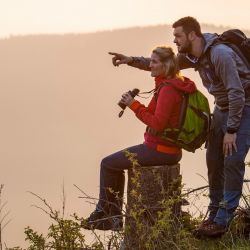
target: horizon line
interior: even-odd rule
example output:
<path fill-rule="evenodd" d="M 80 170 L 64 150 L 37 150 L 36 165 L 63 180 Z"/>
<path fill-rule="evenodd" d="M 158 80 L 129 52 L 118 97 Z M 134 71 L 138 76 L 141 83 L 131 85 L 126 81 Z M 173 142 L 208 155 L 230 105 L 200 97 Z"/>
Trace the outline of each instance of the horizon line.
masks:
<path fill-rule="evenodd" d="M 167 24 L 158 23 L 160 24 L 145 25 L 141 25 L 131 26 L 121 27 L 106 29 L 99 29 L 91 31 L 79 31 L 59 32 L 41 32 L 23 33 L 11 34 L 4 36 L 0 36 L 0 40 L 8 40 L 14 38 L 28 37 L 39 36 L 57 36 L 76 35 L 88 35 L 100 33 L 111 32 L 115 32 L 119 31 L 135 29 L 142 28 L 150 28 L 162 26 L 170 26 L 172 29 L 172 24 L 166 23 Z M 218 25 L 210 23 L 201 23 L 201 26 L 209 26 L 217 28 L 222 28 L 229 29 L 233 27 L 226 25 L 221 25 L 223 24 Z M 238 28 L 241 30 L 245 32 L 250 32 L 250 29 L 244 29 Z"/>

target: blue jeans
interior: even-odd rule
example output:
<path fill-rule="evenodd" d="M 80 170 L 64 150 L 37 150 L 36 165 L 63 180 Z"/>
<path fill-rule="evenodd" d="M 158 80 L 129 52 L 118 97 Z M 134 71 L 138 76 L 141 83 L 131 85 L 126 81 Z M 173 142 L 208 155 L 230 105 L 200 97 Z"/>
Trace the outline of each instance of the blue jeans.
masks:
<path fill-rule="evenodd" d="M 215 108 L 214 113 L 214 126 L 209 137 L 206 157 L 208 170 L 209 190 L 210 203 L 209 206 L 209 219 L 214 221 L 219 224 L 227 226 L 233 217 L 233 214 L 238 205 L 242 191 L 245 169 L 245 158 L 248 152 L 250 145 L 250 107 L 246 105 L 243 111 L 239 130 L 237 132 L 237 137 L 236 142 L 237 148 L 237 152 L 234 150 L 232 155 L 224 157 L 223 152 L 223 140 L 226 128 L 228 112 L 223 112 Z"/>
<path fill-rule="evenodd" d="M 97 209 L 103 210 L 107 213 L 109 213 L 113 215 L 117 215 L 121 213 L 123 195 L 124 193 L 124 179 L 125 181 L 124 170 L 132 168 L 131 163 L 125 155 L 125 153 L 121 150 L 104 158 L 101 163 L 100 176 L 100 188 L 99 201 L 97 205 Z M 138 145 L 127 148 L 130 153 L 136 153 L 137 155 L 136 159 L 137 159 L 140 166 L 152 166 L 169 164 L 174 164 L 178 162 L 181 158 L 182 154 L 168 154 L 159 152 L 143 144 Z M 111 187 L 112 192 L 108 191 Z"/>

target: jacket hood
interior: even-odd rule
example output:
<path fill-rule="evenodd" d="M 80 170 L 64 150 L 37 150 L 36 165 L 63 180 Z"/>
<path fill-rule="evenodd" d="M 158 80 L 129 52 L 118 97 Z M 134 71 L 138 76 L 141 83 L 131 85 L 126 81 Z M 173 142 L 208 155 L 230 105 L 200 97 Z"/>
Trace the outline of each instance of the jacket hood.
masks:
<path fill-rule="evenodd" d="M 203 33 L 203 36 L 205 40 L 205 46 L 203 52 L 204 54 L 207 50 L 218 37 L 218 34 L 214 33 Z"/>
<path fill-rule="evenodd" d="M 186 77 L 182 77 L 182 79 L 169 79 L 157 77 L 155 79 L 156 83 L 156 87 L 164 83 L 170 83 L 174 88 L 186 93 L 192 93 L 196 91 L 197 89 L 195 83 L 188 78 Z"/>
<path fill-rule="evenodd" d="M 218 34 L 214 33 L 203 33 L 203 37 L 205 41 L 205 46 L 203 50 L 202 54 L 205 54 L 206 52 L 209 48 L 214 42 L 218 37 Z M 184 55 L 188 61 L 192 62 L 190 63 L 195 63 L 197 62 L 197 58 L 193 58 L 195 57 L 187 53 L 183 53 L 182 55 Z"/>

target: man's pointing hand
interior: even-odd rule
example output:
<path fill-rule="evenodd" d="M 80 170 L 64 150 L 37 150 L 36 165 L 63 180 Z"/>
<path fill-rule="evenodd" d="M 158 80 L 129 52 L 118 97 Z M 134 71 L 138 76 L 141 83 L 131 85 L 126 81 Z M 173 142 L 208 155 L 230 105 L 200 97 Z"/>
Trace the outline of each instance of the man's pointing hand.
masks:
<path fill-rule="evenodd" d="M 121 64 L 127 64 L 133 61 L 133 58 L 131 57 L 126 56 L 122 54 L 111 52 L 108 53 L 111 55 L 113 55 L 112 62 L 114 66 L 119 66 Z"/>

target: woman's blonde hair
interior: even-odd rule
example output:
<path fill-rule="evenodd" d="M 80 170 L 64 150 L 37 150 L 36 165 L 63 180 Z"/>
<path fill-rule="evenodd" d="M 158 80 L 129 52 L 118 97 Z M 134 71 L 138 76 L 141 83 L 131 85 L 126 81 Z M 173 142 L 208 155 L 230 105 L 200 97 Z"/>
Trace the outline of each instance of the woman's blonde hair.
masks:
<path fill-rule="evenodd" d="M 172 48 L 171 47 L 163 46 L 158 46 L 151 52 L 158 55 L 160 60 L 164 65 L 165 71 L 165 77 L 168 78 L 182 78 L 180 74 L 180 72 L 177 66 L 177 58 Z"/>

